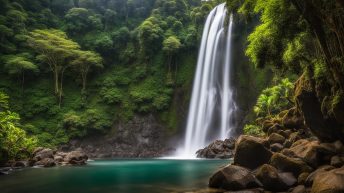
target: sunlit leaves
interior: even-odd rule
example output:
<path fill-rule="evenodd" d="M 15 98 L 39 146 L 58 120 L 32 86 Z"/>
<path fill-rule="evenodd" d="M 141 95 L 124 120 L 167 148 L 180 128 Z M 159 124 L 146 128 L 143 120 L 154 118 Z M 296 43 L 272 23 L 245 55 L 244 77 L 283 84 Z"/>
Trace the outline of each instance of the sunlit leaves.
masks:
<path fill-rule="evenodd" d="M 275 86 L 266 89 L 262 91 L 257 100 L 257 102 L 255 106 L 254 107 L 254 112 L 255 112 L 257 116 L 262 117 L 272 116 L 272 114 L 276 113 L 281 110 L 283 110 L 291 106 L 292 104 L 292 93 L 293 85 L 287 78 L 281 80 L 280 83 Z"/>
<path fill-rule="evenodd" d="M 0 148 L 1 152 L 6 152 L 10 159 L 17 159 L 26 154 L 24 153 L 30 154 L 34 147 L 36 146 L 37 142 L 36 138 L 29 137 L 25 134 L 27 133 L 19 127 L 20 125 L 19 121 L 20 119 L 18 114 L 12 112 L 7 110 L 8 106 L 8 96 L 0 91 Z M 0 161 L 4 161 L 3 158 L 0 158 Z"/>

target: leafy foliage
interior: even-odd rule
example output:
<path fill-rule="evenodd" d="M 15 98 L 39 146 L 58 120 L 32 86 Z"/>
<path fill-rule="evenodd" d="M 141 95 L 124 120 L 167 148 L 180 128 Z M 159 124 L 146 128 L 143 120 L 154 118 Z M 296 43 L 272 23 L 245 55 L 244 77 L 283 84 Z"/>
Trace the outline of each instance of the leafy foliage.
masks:
<path fill-rule="evenodd" d="M 0 153 L 1 157 L 0 158 L 0 162 L 6 161 L 8 159 L 19 159 L 24 157 L 22 156 L 29 156 L 35 147 L 37 142 L 36 138 L 28 137 L 25 131 L 20 128 L 20 120 L 19 115 L 15 113 L 8 110 L 8 96 L 1 92 L 0 93 Z"/>
<path fill-rule="evenodd" d="M 254 112 L 255 112 L 257 116 L 263 117 L 267 117 L 267 116 L 271 117 L 274 113 L 278 113 L 279 111 L 284 110 L 293 105 L 292 99 L 292 95 L 293 85 L 289 80 L 288 78 L 281 80 L 280 83 L 275 86 L 266 89 L 262 91 L 262 92 L 258 98 L 257 102 L 254 108 Z"/>

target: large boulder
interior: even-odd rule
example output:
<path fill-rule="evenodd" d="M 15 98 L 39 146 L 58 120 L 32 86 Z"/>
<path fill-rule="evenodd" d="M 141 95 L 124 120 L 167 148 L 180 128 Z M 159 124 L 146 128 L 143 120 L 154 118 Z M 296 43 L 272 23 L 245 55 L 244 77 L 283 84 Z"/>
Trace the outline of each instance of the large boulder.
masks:
<path fill-rule="evenodd" d="M 294 143 L 290 148 L 290 149 L 296 157 L 300 158 L 308 164 L 313 167 L 317 167 L 326 163 L 330 161 L 331 155 L 332 155 L 336 152 L 331 151 L 331 150 L 320 145 L 319 141 L 310 141 L 305 139 L 301 139 Z"/>
<path fill-rule="evenodd" d="M 333 166 L 325 165 L 323 166 L 322 166 L 317 169 L 308 175 L 307 180 L 306 178 L 305 184 L 307 187 L 312 186 L 314 180 L 316 176 L 320 173 L 328 171 L 335 169 Z"/>
<path fill-rule="evenodd" d="M 234 139 L 226 139 L 224 140 L 217 140 L 212 143 L 203 149 L 198 150 L 196 153 L 198 158 L 216 158 L 225 159 L 232 158 L 234 153 L 235 141 Z"/>
<path fill-rule="evenodd" d="M 64 161 L 68 163 L 68 164 L 75 165 L 82 165 L 86 164 L 86 163 L 88 159 L 88 157 L 85 153 L 81 151 L 74 151 L 67 153 L 67 154 L 64 159 Z"/>
<path fill-rule="evenodd" d="M 344 191 L 344 167 L 336 169 L 335 169 L 328 171 L 320 172 L 315 176 L 311 191 L 313 193 L 343 193 Z"/>
<path fill-rule="evenodd" d="M 250 169 L 254 169 L 258 167 L 263 164 L 268 163 L 270 159 L 272 154 L 270 150 L 268 149 L 269 145 L 267 141 L 256 137 L 244 135 L 241 135 L 237 141 L 235 150 L 234 163 L 235 165 L 239 165 Z"/>
<path fill-rule="evenodd" d="M 272 133 L 268 138 L 269 143 L 272 144 L 278 143 L 280 144 L 284 144 L 284 143 L 286 139 L 285 137 L 277 133 Z"/>
<path fill-rule="evenodd" d="M 53 158 L 54 152 L 53 150 L 49 148 L 44 148 L 40 147 L 36 149 L 33 153 L 33 158 L 35 161 L 39 161 L 46 158 Z"/>
<path fill-rule="evenodd" d="M 295 177 L 289 175 L 289 176 L 284 174 L 280 175 L 275 167 L 272 166 L 267 164 L 262 165 L 257 171 L 256 175 L 257 179 L 261 182 L 265 190 L 274 191 L 276 192 L 288 190 L 289 187 L 295 184 L 296 180 Z M 292 180 L 289 180 L 291 176 Z"/>
<path fill-rule="evenodd" d="M 274 153 L 270 161 L 271 165 L 275 167 L 279 170 L 285 172 L 289 172 L 293 173 L 294 176 L 298 177 L 301 173 L 306 172 L 311 172 L 312 170 L 312 168 L 310 167 L 304 162 L 300 159 L 296 158 L 291 158 L 284 155 L 280 153 Z"/>
<path fill-rule="evenodd" d="M 302 128 L 306 128 L 306 126 L 304 124 L 304 120 L 302 116 L 297 110 L 294 106 L 293 108 L 289 109 L 285 115 L 283 116 L 282 121 L 282 125 L 287 128 L 294 129 Z"/>
<path fill-rule="evenodd" d="M 344 98 L 342 95 L 338 95 L 338 97 L 329 96 L 323 97 L 319 96 L 313 81 L 308 78 L 306 74 L 303 74 L 295 84 L 295 100 L 297 105 L 297 109 L 303 116 L 305 123 L 309 128 L 315 136 L 316 136 L 322 141 L 327 141 L 331 142 L 340 139 L 338 140 L 344 141 L 344 130 L 342 130 L 344 124 L 341 120 L 343 116 L 343 110 L 336 111 L 335 109 L 344 109 Z"/>
<path fill-rule="evenodd" d="M 241 190 L 245 189 L 256 188 L 260 186 L 259 182 L 251 172 L 247 169 L 239 166 L 233 165 L 229 165 L 217 171 L 213 176 L 212 175 L 209 181 L 209 187 L 214 188 L 219 188 L 227 190 L 233 190 L 231 191 Z"/>

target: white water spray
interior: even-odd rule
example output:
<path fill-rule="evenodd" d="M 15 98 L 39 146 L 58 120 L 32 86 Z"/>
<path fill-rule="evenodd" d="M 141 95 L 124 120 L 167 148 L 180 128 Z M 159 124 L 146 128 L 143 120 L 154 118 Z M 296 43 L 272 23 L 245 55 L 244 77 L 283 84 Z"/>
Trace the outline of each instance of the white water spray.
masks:
<path fill-rule="evenodd" d="M 231 46 L 233 19 L 231 14 L 228 24 L 227 35 L 226 30 L 225 21 L 227 12 L 224 2 L 213 9 L 208 16 L 204 28 L 199 53 L 191 100 L 187 123 L 184 147 L 178 151 L 179 157 L 190 158 L 194 157 L 197 150 L 206 146 L 209 141 L 216 139 L 224 139 L 230 137 L 232 124 L 230 119 L 235 109 L 235 104 L 233 100 L 233 93 L 230 82 L 231 72 Z"/>

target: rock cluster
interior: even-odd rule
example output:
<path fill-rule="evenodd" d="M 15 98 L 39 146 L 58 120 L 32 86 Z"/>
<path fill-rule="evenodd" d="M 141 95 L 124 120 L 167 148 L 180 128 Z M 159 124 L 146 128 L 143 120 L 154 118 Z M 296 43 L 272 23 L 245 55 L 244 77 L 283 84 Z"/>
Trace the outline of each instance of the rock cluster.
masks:
<path fill-rule="evenodd" d="M 344 144 L 340 141 L 325 143 L 321 142 L 316 138 L 311 136 L 303 129 L 298 130 L 284 127 L 285 125 L 272 125 L 266 130 L 268 137 L 256 137 L 243 135 L 239 137 L 235 145 L 234 164 L 223 167 L 212 176 L 209 181 L 209 187 L 222 189 L 229 192 L 286 192 L 301 193 L 308 192 L 317 193 L 344 192 Z M 289 118 L 284 120 L 286 125 L 295 126 L 293 121 L 300 122 L 298 119 Z"/>
<path fill-rule="evenodd" d="M 213 159 L 211 158 L 225 159 L 232 158 L 234 154 L 235 140 L 236 139 L 227 139 L 223 140 L 217 140 L 213 142 L 209 145 L 203 149 L 198 150 L 196 153 L 198 158 L 208 158 Z"/>
<path fill-rule="evenodd" d="M 32 157 L 29 161 L 29 165 L 31 166 L 35 166 L 52 167 L 56 165 L 85 165 L 88 159 L 88 157 L 85 153 L 80 150 L 68 152 L 58 152 L 51 150 L 53 149 L 45 148 L 37 148 L 34 152 Z"/>
<path fill-rule="evenodd" d="M 0 170 L 0 175 L 5 175 L 17 170 L 27 167 L 31 167 L 35 166 L 42 167 L 52 167 L 60 165 L 62 166 L 67 165 L 77 166 L 86 164 L 88 159 L 88 156 L 80 149 L 73 151 L 68 152 L 56 151 L 49 148 L 48 148 L 39 147 L 34 150 L 32 157 L 28 160 L 16 161 L 10 162 L 5 165 L 7 167 L 1 167 Z"/>

